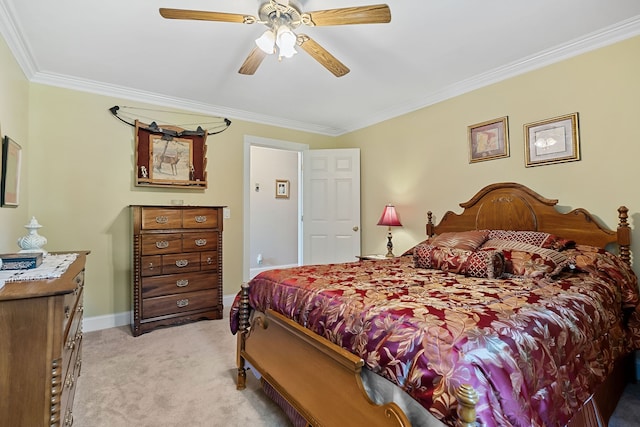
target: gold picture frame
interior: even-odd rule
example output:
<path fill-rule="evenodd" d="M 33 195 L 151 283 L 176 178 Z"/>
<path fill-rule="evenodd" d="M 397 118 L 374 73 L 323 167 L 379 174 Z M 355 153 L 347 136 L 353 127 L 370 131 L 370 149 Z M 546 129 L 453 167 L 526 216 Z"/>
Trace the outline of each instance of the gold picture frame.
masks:
<path fill-rule="evenodd" d="M 577 161 L 581 159 L 578 125 L 578 112 L 526 124 L 524 125 L 525 147 L 525 166 L 528 167 L 558 163 Z"/>
<path fill-rule="evenodd" d="M 469 158 L 469 163 L 473 163 L 483 161 L 509 157 L 508 117 L 504 116 L 499 118 L 468 126 Z"/>
<path fill-rule="evenodd" d="M 289 180 L 283 180 L 277 179 L 276 181 L 275 192 L 275 198 L 280 199 L 278 198 L 285 199 L 289 199 L 290 195 L 290 184 Z"/>

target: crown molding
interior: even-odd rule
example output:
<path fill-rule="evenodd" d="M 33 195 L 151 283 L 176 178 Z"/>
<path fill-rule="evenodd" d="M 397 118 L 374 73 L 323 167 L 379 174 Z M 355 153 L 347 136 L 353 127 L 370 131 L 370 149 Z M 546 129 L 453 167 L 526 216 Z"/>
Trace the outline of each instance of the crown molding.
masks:
<path fill-rule="evenodd" d="M 553 48 L 538 53 L 487 72 L 453 84 L 432 92 L 422 94 L 399 104 L 370 115 L 365 119 L 352 121 L 337 127 L 325 126 L 214 105 L 166 96 L 155 93 L 52 73 L 41 72 L 36 61 L 16 25 L 15 13 L 4 2 L 0 0 L 0 32 L 29 81 L 54 86 L 173 108 L 295 130 L 331 136 L 338 136 L 351 132 L 406 114 L 509 78 L 636 36 L 640 34 L 640 15 Z"/>
<path fill-rule="evenodd" d="M 353 122 L 344 127 L 350 132 L 370 126 L 435 104 L 492 84 L 574 57 L 636 36 L 640 35 L 640 15 L 634 17 L 585 36 L 555 47 L 521 59 L 490 71 L 453 84 L 434 92 L 424 93 L 412 99 L 372 115 L 363 120 Z"/>

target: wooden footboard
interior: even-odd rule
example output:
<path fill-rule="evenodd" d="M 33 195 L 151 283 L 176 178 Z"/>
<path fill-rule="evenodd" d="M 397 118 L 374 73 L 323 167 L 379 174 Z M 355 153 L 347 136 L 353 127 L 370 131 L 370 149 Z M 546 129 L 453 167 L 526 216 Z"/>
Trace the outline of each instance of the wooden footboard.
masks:
<path fill-rule="evenodd" d="M 244 389 L 246 379 L 246 361 L 303 416 L 311 426 L 347 426 L 356 425 L 379 426 L 411 426 L 410 422 L 399 406 L 392 402 L 380 406 L 371 401 L 364 389 L 360 373 L 364 364 L 363 360 L 279 314 L 270 310 L 265 313 L 255 312 L 250 325 L 247 314 L 238 334 L 238 389 Z M 461 404 L 459 412 L 460 420 L 459 427 L 475 425 L 475 405 L 477 396 L 471 387 L 461 387 L 458 393 Z M 243 300 L 248 294 L 248 286 L 243 284 L 242 293 Z"/>

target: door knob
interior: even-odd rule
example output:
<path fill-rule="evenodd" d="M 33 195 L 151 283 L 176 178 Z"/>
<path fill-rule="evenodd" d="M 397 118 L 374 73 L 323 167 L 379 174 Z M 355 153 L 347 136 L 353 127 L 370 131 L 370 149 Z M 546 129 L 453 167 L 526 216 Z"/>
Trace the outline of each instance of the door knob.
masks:
<path fill-rule="evenodd" d="M 360 229 L 359 228 L 358 226 L 354 226 L 353 229 L 354 232 L 356 232 Z"/>

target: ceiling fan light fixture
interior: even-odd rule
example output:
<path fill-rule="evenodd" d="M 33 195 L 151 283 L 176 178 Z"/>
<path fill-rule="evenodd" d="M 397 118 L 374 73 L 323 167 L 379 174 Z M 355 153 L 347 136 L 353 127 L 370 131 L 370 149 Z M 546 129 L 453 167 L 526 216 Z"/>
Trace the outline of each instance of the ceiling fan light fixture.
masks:
<path fill-rule="evenodd" d="M 275 49 L 275 36 L 274 31 L 270 30 L 266 30 L 258 39 L 254 40 L 256 44 L 261 50 L 267 54 L 273 54 Z"/>
<path fill-rule="evenodd" d="M 276 43 L 279 49 L 279 56 L 281 57 L 290 58 L 298 52 L 295 49 L 296 42 L 297 38 L 295 34 L 293 33 L 289 27 L 285 25 L 280 25 L 277 30 Z"/>

